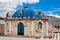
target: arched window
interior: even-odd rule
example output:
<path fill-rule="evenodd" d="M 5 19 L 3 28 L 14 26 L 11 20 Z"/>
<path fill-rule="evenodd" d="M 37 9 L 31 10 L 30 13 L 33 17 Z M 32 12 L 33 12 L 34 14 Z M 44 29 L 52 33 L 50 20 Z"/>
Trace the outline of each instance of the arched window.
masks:
<path fill-rule="evenodd" d="M 41 29 L 42 29 L 42 23 L 40 21 L 38 24 L 38 30 Z"/>

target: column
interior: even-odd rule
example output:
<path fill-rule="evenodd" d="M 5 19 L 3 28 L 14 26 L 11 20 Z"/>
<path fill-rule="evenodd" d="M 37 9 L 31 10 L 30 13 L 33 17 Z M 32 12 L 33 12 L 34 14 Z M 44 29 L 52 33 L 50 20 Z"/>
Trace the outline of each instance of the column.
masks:
<path fill-rule="evenodd" d="M 57 39 L 57 34 L 55 32 L 55 39 Z"/>
<path fill-rule="evenodd" d="M 54 38 L 56 39 L 56 32 Z"/>
<path fill-rule="evenodd" d="M 31 22 L 32 32 L 32 37 L 33 35 L 33 21 Z"/>
<path fill-rule="evenodd" d="M 48 22 L 46 20 L 46 36 L 48 36 Z"/>
<path fill-rule="evenodd" d="M 2 21 L 1 19 L 1 23 L 2 25 Z"/>
<path fill-rule="evenodd" d="M 41 30 L 42 34 L 41 39 L 43 39 L 44 35 L 44 23 L 42 21 L 42 32 Z"/>
<path fill-rule="evenodd" d="M 11 22 L 9 22 L 9 32 L 11 36 Z"/>
<path fill-rule="evenodd" d="M 59 40 L 59 33 L 57 33 L 57 39 Z"/>
<path fill-rule="evenodd" d="M 1 23 L 2 25 L 2 21 L 1 19 Z"/>
<path fill-rule="evenodd" d="M 10 36 L 11 34 L 11 21 L 10 23 Z"/>
<path fill-rule="evenodd" d="M 6 22 L 5 24 L 4 31 L 4 35 L 6 35 Z"/>

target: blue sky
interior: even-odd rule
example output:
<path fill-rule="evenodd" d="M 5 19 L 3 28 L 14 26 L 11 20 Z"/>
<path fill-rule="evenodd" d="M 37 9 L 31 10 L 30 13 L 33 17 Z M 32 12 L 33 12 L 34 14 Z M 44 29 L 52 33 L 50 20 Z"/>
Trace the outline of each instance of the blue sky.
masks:
<path fill-rule="evenodd" d="M 60 17 L 60 5 L 59 4 L 60 4 L 60 0 L 2 0 L 0 1 L 0 15 L 3 15 L 4 14 L 4 11 L 6 13 L 6 11 L 10 11 L 11 12 L 12 16 L 15 11 L 21 8 L 23 8 L 24 6 L 29 6 L 30 8 L 37 10 L 39 9 L 46 13 L 47 15 L 52 15 L 52 16 L 55 16 L 56 15 L 56 17 Z M 1 10 L 1 8 L 3 9 Z M 3 11 L 3 12 L 2 12 Z"/>
<path fill-rule="evenodd" d="M 55 13 L 55 12 L 52 14 L 56 14 L 60 15 L 59 13 L 60 7 L 59 3 L 60 5 L 60 0 L 39 0 L 39 3 L 31 4 L 23 4 L 23 6 L 28 6 L 34 9 L 40 9 L 45 12 L 57 10 L 59 11 Z M 47 14 L 49 14 L 48 12 Z M 19 5 L 18 4 L 18 6 L 19 6 Z M 18 8 L 18 7 L 17 6 L 17 8 Z M 59 8 L 59 9 L 58 10 L 58 8 Z"/>
<path fill-rule="evenodd" d="M 53 8 L 60 8 L 60 4 L 59 6 L 60 2 L 60 0 L 39 0 L 39 3 L 29 4 L 25 4 L 22 6 L 26 5 L 29 6 L 33 8 L 45 10 L 45 11 L 50 9 Z"/>

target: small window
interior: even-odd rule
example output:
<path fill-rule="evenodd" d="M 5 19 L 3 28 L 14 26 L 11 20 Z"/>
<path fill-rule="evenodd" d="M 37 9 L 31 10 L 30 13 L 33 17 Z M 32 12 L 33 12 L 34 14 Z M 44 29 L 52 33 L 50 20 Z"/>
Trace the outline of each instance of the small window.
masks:
<path fill-rule="evenodd" d="M 38 24 L 38 30 L 41 29 L 42 31 L 42 23 L 40 21 Z"/>

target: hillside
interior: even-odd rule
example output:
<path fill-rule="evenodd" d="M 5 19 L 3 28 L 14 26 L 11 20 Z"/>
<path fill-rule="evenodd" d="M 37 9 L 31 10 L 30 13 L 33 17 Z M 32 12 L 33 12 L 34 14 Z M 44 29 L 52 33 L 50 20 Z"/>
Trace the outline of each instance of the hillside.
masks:
<path fill-rule="evenodd" d="M 57 26 L 59 25 L 58 18 L 51 16 L 47 16 L 48 18 L 48 23 L 51 24 L 56 27 Z"/>

